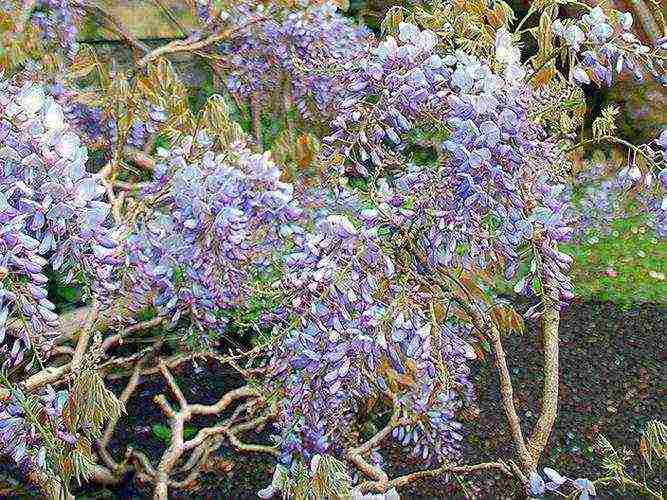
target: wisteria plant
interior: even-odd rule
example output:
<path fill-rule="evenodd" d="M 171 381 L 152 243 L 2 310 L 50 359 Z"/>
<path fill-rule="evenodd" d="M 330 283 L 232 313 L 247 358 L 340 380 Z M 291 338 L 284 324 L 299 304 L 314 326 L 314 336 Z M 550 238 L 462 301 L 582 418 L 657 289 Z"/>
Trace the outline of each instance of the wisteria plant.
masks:
<path fill-rule="evenodd" d="M 574 296 L 569 270 L 572 260 L 558 245 L 578 235 L 596 208 L 606 222 L 627 199 L 650 221 L 658 238 L 667 235 L 667 131 L 639 146 L 616 136 L 614 107 L 603 109 L 587 134 L 585 88 L 613 85 L 617 79 L 652 79 L 666 85 L 667 37 L 644 42 L 633 32 L 633 14 L 570 0 L 535 1 L 521 20 L 504 1 L 424 1 L 390 8 L 376 32 L 344 15 L 345 2 L 319 0 L 189 1 L 194 27 L 176 26 L 185 36 L 159 47 L 148 47 L 100 5 L 84 0 L 0 1 L 0 257 L 0 450 L 52 498 L 72 497 L 72 480 L 118 485 L 130 474 L 153 487 L 157 500 L 192 485 L 211 455 L 225 443 L 236 451 L 274 456 L 275 470 L 260 498 L 397 498 L 400 488 L 425 477 L 449 478 L 489 470 L 512 477 L 530 497 L 564 489 L 584 499 L 596 493 L 595 480 L 566 478 L 542 461 L 557 416 L 559 375 L 559 318 Z M 481 464 L 461 464 L 462 451 L 479 413 L 470 366 L 488 351 L 494 362 L 516 455 Z M 153 400 L 169 423 L 168 446 L 157 464 L 134 447 L 117 457 L 108 447 L 125 406 L 139 385 L 160 376 L 171 392 Z M 538 417 L 531 427 L 517 413 L 502 336 L 524 329 L 524 321 L 540 322 L 544 377 Z M 246 381 L 211 404 L 188 402 L 172 371 L 180 365 L 209 359 L 233 368 Z M 199 110 L 191 105 L 187 89 L 169 59 L 185 55 L 204 60 L 215 77 L 216 91 Z M 625 149 L 628 159 L 609 180 L 597 181 L 598 171 L 577 171 L 573 160 L 579 150 L 604 142 Z M 128 67 L 106 59 L 79 40 L 77 29 L 85 22 L 97 22 L 129 46 L 133 57 Z M 394 477 L 379 447 L 392 439 L 410 457 L 415 471 Z M 60 311 L 48 289 L 58 280 L 82 291 L 76 308 Z M 523 316 L 494 291 L 501 279 L 534 304 Z M 200 416 L 217 416 L 217 424 L 186 434 L 185 425 Z M 655 422 L 650 439 L 664 461 L 665 427 Z M 110 377 L 128 379 L 120 395 L 108 389 Z M 246 435 L 262 428 L 272 440 L 249 442 Z M 268 137 L 261 124 L 268 118 L 277 123 Z"/>

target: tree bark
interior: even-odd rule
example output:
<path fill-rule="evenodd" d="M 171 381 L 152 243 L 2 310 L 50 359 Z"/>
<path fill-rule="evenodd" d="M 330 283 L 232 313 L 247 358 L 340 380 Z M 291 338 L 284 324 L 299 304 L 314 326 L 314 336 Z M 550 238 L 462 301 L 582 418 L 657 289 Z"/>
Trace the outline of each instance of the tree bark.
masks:
<path fill-rule="evenodd" d="M 527 445 L 532 459 L 532 468 L 531 472 L 535 470 L 546 445 L 556 419 L 558 406 L 559 372 L 559 332 L 560 312 L 558 302 L 548 297 L 545 301 L 545 308 L 542 318 L 542 329 L 544 345 L 544 378 L 542 399 L 540 415 Z"/>

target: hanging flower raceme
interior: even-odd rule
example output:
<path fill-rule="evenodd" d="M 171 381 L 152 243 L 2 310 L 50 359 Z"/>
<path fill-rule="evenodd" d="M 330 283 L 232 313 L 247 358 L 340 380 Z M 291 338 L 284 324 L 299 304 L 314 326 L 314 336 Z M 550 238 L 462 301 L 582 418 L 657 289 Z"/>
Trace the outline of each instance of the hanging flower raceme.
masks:
<path fill-rule="evenodd" d="M 37 0 L 35 7 L 36 11 L 33 16 L 33 22 L 41 33 L 42 37 L 46 43 L 65 50 L 65 56 L 72 60 L 78 50 L 77 38 L 78 30 L 77 24 L 81 21 L 83 14 L 80 7 L 70 0 Z"/>
<path fill-rule="evenodd" d="M 63 410 L 69 398 L 68 391 L 55 392 L 50 386 L 42 394 L 28 397 L 18 390 L 14 393 L 11 400 L 0 404 L 0 453 L 11 456 L 20 469 L 25 472 L 46 469 L 48 452 L 44 439 L 44 435 L 38 430 L 38 426 L 51 432 L 59 439 L 62 445 L 72 447 L 76 445 L 77 437 L 68 431 L 63 421 Z"/>
<path fill-rule="evenodd" d="M 372 36 L 367 29 L 356 26 L 337 11 L 337 7 L 330 2 L 304 1 L 290 10 L 278 7 L 260 7 L 255 11 L 249 8 L 243 19 L 251 19 L 253 15 L 265 18 L 258 22 L 252 22 L 227 46 L 221 48 L 229 72 L 228 85 L 230 90 L 245 97 L 254 96 L 270 100 L 279 95 L 276 91 L 282 91 L 285 99 L 294 102 L 302 117 L 318 121 L 325 121 L 329 118 L 338 99 L 345 88 L 343 75 L 354 61 L 367 53 Z"/>
<path fill-rule="evenodd" d="M 141 202 L 150 210 L 145 214 L 140 214 L 129 232 L 126 245 L 127 265 L 125 292 L 129 297 L 129 308 L 135 311 L 151 305 L 174 325 L 182 317 L 188 317 L 193 331 L 203 337 L 224 332 L 227 322 L 225 312 L 234 307 L 242 306 L 252 293 L 257 278 L 270 270 L 275 253 L 281 249 L 284 231 L 300 214 L 293 201 L 291 185 L 279 181 L 281 172 L 268 155 L 252 154 L 243 144 L 237 144 L 229 151 L 218 151 L 211 148 L 213 141 L 202 131 L 196 138 L 189 137 L 173 148 L 159 151 L 160 160 L 155 169 L 153 181 L 144 188 Z"/>
<path fill-rule="evenodd" d="M 653 155 L 654 165 L 642 170 L 636 165 L 629 165 L 619 170 L 611 161 L 598 158 L 584 163 L 584 168 L 575 174 L 568 186 L 560 194 L 561 202 L 570 207 L 567 214 L 568 225 L 572 227 L 571 239 L 579 244 L 601 236 L 611 236 L 614 222 L 624 219 L 628 221 L 637 220 L 653 229 L 659 238 L 664 238 L 667 233 L 665 214 L 667 210 L 667 170 L 665 166 L 664 152 L 660 151 L 660 138 L 657 139 L 652 149 L 644 148 L 645 153 Z"/>
<path fill-rule="evenodd" d="M 525 73 L 507 32 L 498 32 L 495 51 L 503 73 L 494 73 L 488 62 L 460 51 L 443 56 L 434 53 L 439 41 L 434 34 L 403 22 L 399 27 L 399 39 L 388 37 L 371 56 L 353 71 L 356 90 L 342 103 L 324 154 L 329 158 L 346 158 L 337 164 L 339 173 L 381 176 L 374 189 L 380 215 L 394 231 L 409 231 L 424 249 L 430 266 L 462 266 L 466 268 L 501 268 L 510 279 L 518 268 L 520 247 L 532 244 L 552 248 L 569 233 L 564 216 L 566 208 L 556 195 L 563 186 L 554 166 L 559 154 L 557 146 L 531 118 L 530 108 L 533 92 L 524 81 Z M 410 150 L 425 143 L 435 153 L 435 161 L 413 165 Z M 571 284 L 564 282 L 563 298 L 571 296 Z"/>
<path fill-rule="evenodd" d="M 615 11 L 608 15 L 599 5 L 576 20 L 554 21 L 551 28 L 554 34 L 561 39 L 576 62 L 571 71 L 571 80 L 579 84 L 588 84 L 592 81 L 602 86 L 611 86 L 615 77 L 630 72 L 639 83 L 644 80 L 646 71 L 662 85 L 667 85 L 667 75 L 664 64 L 664 57 L 658 57 L 659 52 L 666 50 L 660 41 L 652 48 L 642 43 L 632 32 L 633 18 L 630 13 Z"/>
<path fill-rule="evenodd" d="M 47 298 L 45 270 L 48 265 L 62 274 L 68 283 L 76 278 L 91 285 L 90 289 L 102 291 L 114 286 L 108 279 L 116 262 L 109 220 L 110 206 L 103 200 L 104 188 L 96 176 L 86 171 L 87 151 L 65 117 L 63 109 L 41 85 L 30 81 L 19 86 L 11 81 L 0 81 L 0 220 L 0 306 L 0 352 L 4 354 L 4 364 L 17 364 L 28 350 L 34 348 L 46 355 L 50 347 L 48 339 L 55 333 L 57 322 L 53 304 Z"/>
<path fill-rule="evenodd" d="M 446 95 L 438 89 L 452 76 L 452 69 L 433 51 L 437 43 L 437 37 L 430 31 L 420 32 L 415 26 L 402 23 L 399 40 L 389 37 L 376 48 L 374 52 L 350 68 L 345 76 L 345 86 L 347 93 L 338 100 L 337 112 L 332 123 L 332 134 L 323 140 L 330 146 L 323 151 L 328 157 L 345 159 L 340 165 L 340 171 L 366 177 L 369 173 L 394 167 L 401 168 L 404 163 L 395 156 L 405 145 L 406 134 L 416 128 L 415 122 L 424 116 L 440 117 Z"/>
<path fill-rule="evenodd" d="M 461 425 L 457 420 L 461 407 L 471 403 L 474 396 L 465 361 L 475 356 L 468 342 L 471 333 L 463 326 L 435 324 L 425 304 L 437 299 L 422 289 L 418 281 L 398 279 L 392 250 L 378 234 L 378 218 L 362 217 L 354 225 L 346 215 L 330 215 L 319 222 L 315 232 L 307 236 L 285 259 L 286 275 L 282 285 L 290 298 L 290 327 L 275 351 L 270 365 L 280 401 L 278 426 L 282 465 L 289 466 L 308 462 L 319 453 L 344 457 L 348 448 L 355 445 L 354 423 L 361 408 L 374 399 L 389 402 L 400 416 L 392 435 L 421 461 L 435 463 L 458 458 L 462 438 Z"/>

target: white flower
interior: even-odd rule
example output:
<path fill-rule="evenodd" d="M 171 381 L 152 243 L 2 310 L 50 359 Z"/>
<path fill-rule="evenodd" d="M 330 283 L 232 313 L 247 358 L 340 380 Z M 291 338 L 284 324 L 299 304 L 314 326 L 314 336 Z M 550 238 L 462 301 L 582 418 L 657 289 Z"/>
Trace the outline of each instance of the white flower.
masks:
<path fill-rule="evenodd" d="M 603 10 L 599 7 L 596 7 L 591 10 L 589 14 L 582 16 L 582 20 L 590 26 L 594 26 L 603 23 L 607 21 L 607 17 Z"/>
<path fill-rule="evenodd" d="M 620 13 L 619 20 L 619 21 L 621 25 L 624 29 L 628 30 L 632 27 L 633 23 L 633 17 L 631 13 L 627 12 Z"/>
<path fill-rule="evenodd" d="M 506 69 L 504 73 L 504 77 L 507 82 L 511 84 L 516 84 L 522 82 L 525 78 L 527 73 L 525 69 L 520 65 L 514 64 L 510 64 Z"/>
<path fill-rule="evenodd" d="M 399 25 L 399 40 L 404 43 L 417 43 L 420 35 L 420 30 L 416 25 L 409 23 L 401 22 Z"/>
<path fill-rule="evenodd" d="M 581 43 L 585 40 L 585 35 L 581 29 L 577 26 L 570 26 L 565 30 L 564 34 L 564 38 L 567 44 L 575 49 L 579 47 Z"/>
<path fill-rule="evenodd" d="M 484 79 L 483 84 L 483 91 L 486 93 L 491 94 L 495 92 L 502 87 L 503 83 L 503 79 L 499 75 L 491 74 Z M 505 74 L 510 77 L 512 73 L 507 71 L 507 68 Z M 514 76 L 520 76 L 518 73 Z"/>
<path fill-rule="evenodd" d="M 503 28 L 496 33 L 495 46 L 496 51 L 495 54 L 496 60 L 501 64 L 517 64 L 520 60 L 520 50 L 513 45 L 511 34 L 507 30 Z"/>
<path fill-rule="evenodd" d="M 425 30 L 419 34 L 416 45 L 424 52 L 429 52 L 438 44 L 438 39 L 435 33 L 429 30 Z"/>
<path fill-rule="evenodd" d="M 317 454 L 315 455 L 314 455 L 311 461 L 310 466 L 311 475 L 314 476 L 317 472 L 321 459 L 321 455 Z"/>
<path fill-rule="evenodd" d="M 575 82 L 582 84 L 588 84 L 590 83 L 590 79 L 587 73 L 581 66 L 576 66 L 572 74 L 572 77 Z"/>
<path fill-rule="evenodd" d="M 458 60 L 455 56 L 450 54 L 450 55 L 445 56 L 443 60 L 443 63 L 448 66 L 454 66 L 457 64 Z"/>
<path fill-rule="evenodd" d="M 427 61 L 428 66 L 433 69 L 438 69 L 442 67 L 444 63 L 443 62 L 442 58 L 438 55 L 437 54 L 433 54 Z"/>
<path fill-rule="evenodd" d="M 634 165 L 629 171 L 628 175 L 629 175 L 630 179 L 634 182 L 638 181 L 641 177 L 641 171 L 638 166 Z"/>
<path fill-rule="evenodd" d="M 269 499 L 273 497 L 276 493 L 276 488 L 272 485 L 270 485 L 265 488 L 257 492 L 258 497 L 262 499 Z"/>
<path fill-rule="evenodd" d="M 564 484 L 567 480 L 568 479 L 564 477 L 554 470 L 550 468 L 544 468 L 544 474 L 553 482 L 560 486 L 560 485 Z"/>
<path fill-rule="evenodd" d="M 647 188 L 651 187 L 651 186 L 653 182 L 653 173 L 650 171 L 646 173 L 646 174 L 644 177 L 644 184 Z"/>
<path fill-rule="evenodd" d="M 596 25 L 592 28 L 590 33 L 590 37 L 594 40 L 601 43 L 606 41 L 613 36 L 613 28 L 609 24 L 605 23 L 600 24 Z"/>
<path fill-rule="evenodd" d="M 40 111 L 44 105 L 46 98 L 43 88 L 39 84 L 25 85 L 20 93 L 18 101 L 21 106 L 26 113 L 33 115 Z"/>
<path fill-rule="evenodd" d="M 476 353 L 471 345 L 467 343 L 463 343 L 464 353 L 465 351 L 465 357 L 468 359 L 476 359 L 477 357 Z"/>
<path fill-rule="evenodd" d="M 47 106 L 46 111 L 44 115 L 44 126 L 48 129 L 55 131 L 59 131 L 65 128 L 64 115 L 62 108 L 57 102 L 51 101 Z"/>
<path fill-rule="evenodd" d="M 80 206 L 84 206 L 90 201 L 94 200 L 104 192 L 104 187 L 95 180 L 92 176 L 81 180 L 76 184 L 77 201 Z"/>
<path fill-rule="evenodd" d="M 615 68 L 618 74 L 621 74 L 623 67 L 624 59 L 622 55 L 620 55 L 616 63 L 616 68 Z"/>
<path fill-rule="evenodd" d="M 406 44 L 399 47 L 396 54 L 398 59 L 406 59 L 411 60 L 415 58 L 420 51 L 418 47 L 414 45 L 410 44 Z"/>
<path fill-rule="evenodd" d="M 628 33 L 624 33 L 620 36 L 625 42 L 630 43 L 639 43 L 638 39 L 633 33 L 629 32 Z"/>
<path fill-rule="evenodd" d="M 326 220 L 330 225 L 330 226 L 339 236 L 344 237 L 348 237 L 357 234 L 357 230 L 347 217 L 339 215 L 331 215 L 326 218 Z"/>
<path fill-rule="evenodd" d="M 396 54 L 398 50 L 398 45 L 394 37 L 388 36 L 385 42 L 379 45 L 375 52 L 381 59 L 386 59 L 393 58 Z"/>
<path fill-rule="evenodd" d="M 662 131 L 660 135 L 656 141 L 659 146 L 663 149 L 667 149 L 667 129 L 666 129 Z"/>
<path fill-rule="evenodd" d="M 557 19 L 552 23 L 551 28 L 553 33 L 557 35 L 562 36 L 564 35 L 565 28 L 561 20 Z"/>
<path fill-rule="evenodd" d="M 60 135 L 59 136 L 56 141 L 55 148 L 59 155 L 67 159 L 72 159 L 76 156 L 81 145 L 80 139 L 77 135 L 72 132 L 68 132 Z"/>

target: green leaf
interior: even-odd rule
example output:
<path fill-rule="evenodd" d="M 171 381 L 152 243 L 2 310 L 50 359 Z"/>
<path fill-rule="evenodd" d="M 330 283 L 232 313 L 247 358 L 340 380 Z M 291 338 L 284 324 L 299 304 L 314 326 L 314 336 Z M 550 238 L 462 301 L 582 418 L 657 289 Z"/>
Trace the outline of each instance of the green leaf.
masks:
<path fill-rule="evenodd" d="M 60 298 L 67 302 L 76 302 L 78 299 L 78 290 L 76 287 L 64 286 L 58 288 L 58 294 Z"/>
<path fill-rule="evenodd" d="M 152 426 L 152 431 L 155 436 L 163 441 L 168 445 L 171 441 L 172 433 L 170 428 L 164 425 L 160 424 L 156 424 Z"/>

